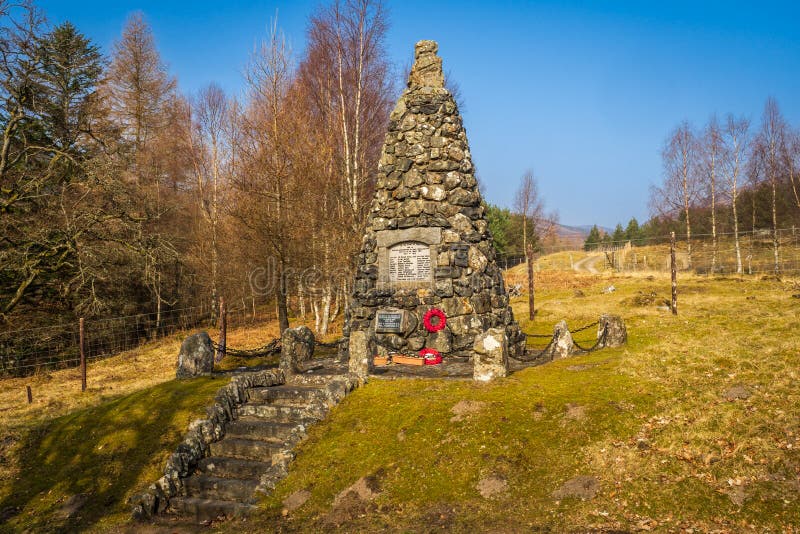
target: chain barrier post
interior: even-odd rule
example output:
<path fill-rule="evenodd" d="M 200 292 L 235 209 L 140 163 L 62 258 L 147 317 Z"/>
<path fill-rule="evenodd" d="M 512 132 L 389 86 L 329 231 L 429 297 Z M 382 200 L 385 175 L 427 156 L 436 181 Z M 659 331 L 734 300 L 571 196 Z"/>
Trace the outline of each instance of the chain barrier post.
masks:
<path fill-rule="evenodd" d="M 216 362 L 220 362 L 225 354 L 226 350 L 227 319 L 227 310 L 224 297 L 220 297 L 220 311 L 219 309 L 220 317 L 220 339 L 217 351 Z"/>
<path fill-rule="evenodd" d="M 84 319 L 82 316 L 79 320 L 79 337 L 80 359 L 81 378 L 82 382 L 81 391 L 85 393 L 87 386 L 87 373 L 85 351 L 85 336 Z"/>
<path fill-rule="evenodd" d="M 677 315 L 677 273 L 675 247 L 675 232 L 673 231 L 670 235 L 670 255 L 671 277 L 671 310 L 673 315 Z"/>
<path fill-rule="evenodd" d="M 527 247 L 527 269 L 528 279 L 529 301 L 529 319 L 533 322 L 535 315 L 535 291 L 534 282 L 533 259 L 533 246 L 529 243 Z"/>

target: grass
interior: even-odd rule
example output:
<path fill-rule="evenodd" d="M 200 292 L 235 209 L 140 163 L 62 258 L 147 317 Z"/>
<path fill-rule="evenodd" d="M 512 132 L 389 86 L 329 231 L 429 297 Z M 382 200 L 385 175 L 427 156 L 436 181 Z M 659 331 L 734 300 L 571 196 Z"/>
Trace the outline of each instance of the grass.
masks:
<path fill-rule="evenodd" d="M 548 334 L 561 318 L 573 328 L 595 321 L 602 312 L 622 315 L 629 330 L 629 344 L 532 368 L 486 385 L 446 380 L 374 380 L 345 399 L 325 422 L 313 427 L 288 475 L 249 522 L 221 524 L 222 531 L 406 530 L 501 531 L 612 529 L 671 531 L 790 532 L 800 528 L 799 388 L 800 360 L 797 282 L 742 278 L 679 276 L 679 316 L 658 308 L 669 295 L 669 278 L 644 272 L 630 275 L 572 273 L 565 269 L 537 271 L 536 321 L 528 321 L 527 295 L 513 299 L 514 312 L 526 332 Z M 2 445 L 0 508 L 22 507 L 7 526 L 14 530 L 118 530 L 127 516 L 126 496 L 155 479 L 186 425 L 223 382 L 210 380 L 179 383 L 170 380 L 178 338 L 112 361 L 103 389 L 82 397 L 74 371 L 52 373 L 34 390 L 40 406 L 17 407 L 24 395 L 23 382 L 14 382 L 14 407 L 0 394 L 2 424 L 13 427 Z M 594 499 L 555 498 L 552 493 L 577 474 L 595 477 L 600 487 Z M 380 488 L 380 495 L 370 503 L 334 500 L 339 493 L 366 475 Z M 76 520 L 59 519 L 59 511 L 68 496 L 86 491 L 98 497 Z M 229 335 L 230 346 L 255 347 L 272 338 L 265 330 L 256 328 Z M 477 484 L 488 476 L 503 480 L 507 490 L 489 498 L 481 497 Z M 284 513 L 283 499 L 302 488 L 311 492 L 310 500 L 292 513 Z M 453 406 L 467 400 L 475 410 L 454 420 Z M 98 385 L 102 365 L 90 366 L 90 388 Z M 740 385 L 750 396 L 729 401 L 725 395 Z M 507 273 L 509 282 L 525 273 L 522 265 Z M 593 328 L 576 336 L 584 344 L 593 339 Z"/>
<path fill-rule="evenodd" d="M 204 408 L 227 379 L 200 378 L 188 381 L 170 381 L 88 407 L 75 409 L 70 413 L 34 425 L 17 434 L 18 441 L 13 451 L 15 468 L 5 476 L 0 491 L 0 508 L 11 516 L 5 525 L 0 524 L 0 530 L 46 532 L 57 532 L 83 530 L 90 527 L 102 530 L 124 522 L 131 515 L 127 500 L 137 489 L 141 489 L 160 477 L 168 455 L 181 440 L 189 422 L 203 415 Z M 70 518 L 67 510 L 70 499 L 79 494 L 87 494 L 89 498 L 86 504 Z"/>
<path fill-rule="evenodd" d="M 23 531 L 48 532 L 81 530 L 116 531 L 131 515 L 127 499 L 160 477 L 167 458 L 180 442 L 189 422 L 205 414 L 204 408 L 212 403 L 215 392 L 227 382 L 227 378 L 204 378 L 179 382 L 174 380 L 176 358 L 182 341 L 189 332 L 182 332 L 106 359 L 90 363 L 87 370 L 88 386 L 86 393 L 80 390 L 80 371 L 75 369 L 40 372 L 30 377 L 1 379 L 0 395 L 0 531 Z M 229 328 L 227 342 L 230 347 L 246 349 L 262 346 L 279 335 L 277 322 Z M 218 369 L 225 370 L 276 362 L 278 357 L 239 358 L 230 356 L 223 359 Z M 89 493 L 90 499 L 75 517 L 66 517 L 66 506 L 72 496 Z M 25 385 L 31 385 L 34 402 L 27 404 Z M 218 339 L 218 330 L 208 329 L 211 338 Z M 294 319 L 293 325 L 304 323 Z"/>
<path fill-rule="evenodd" d="M 325 423 L 314 428 L 301 449 L 289 476 L 264 503 L 258 527 L 308 531 L 339 527 L 345 531 L 409 530 L 495 531 L 610 529 L 674 531 L 785 532 L 800 528 L 798 429 L 800 425 L 798 306 L 795 283 L 746 279 L 681 276 L 678 317 L 658 308 L 659 300 L 636 299 L 642 295 L 669 296 L 669 283 L 666 277 L 567 274 L 547 271 L 537 274 L 537 321 L 520 321 L 527 332 L 551 332 L 553 324 L 564 317 L 573 328 L 594 320 L 604 311 L 625 317 L 630 344 L 526 370 L 488 385 L 438 380 L 375 380 L 346 399 Z M 594 500 L 556 499 L 553 492 L 576 475 L 594 476 L 601 486 Z M 361 477 L 376 479 L 382 493 L 371 503 L 334 504 L 337 495 Z M 508 482 L 507 492 L 484 499 L 476 488 L 481 479 L 493 475 Z M 312 493 L 307 503 L 284 517 L 282 500 L 302 488 Z M 482 409 L 456 422 L 450 408 L 463 400 L 482 403 Z M 527 317 L 527 294 L 513 301 L 516 317 Z M 742 385 L 750 397 L 728 401 L 726 393 Z M 603 293 L 612 284 L 617 290 Z"/>

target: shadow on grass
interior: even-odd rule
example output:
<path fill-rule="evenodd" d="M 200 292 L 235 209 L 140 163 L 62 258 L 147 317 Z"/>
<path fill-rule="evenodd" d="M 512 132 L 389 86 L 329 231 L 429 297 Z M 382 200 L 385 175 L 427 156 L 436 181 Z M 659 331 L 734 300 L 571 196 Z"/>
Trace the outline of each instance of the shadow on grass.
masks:
<path fill-rule="evenodd" d="M 0 504 L 7 522 L 0 522 L 0 530 L 44 532 L 81 530 L 95 524 L 106 516 L 114 516 L 122 522 L 129 513 L 128 496 L 160 476 L 166 459 L 180 441 L 189 421 L 203 415 L 205 406 L 210 405 L 217 390 L 226 383 L 226 379 L 201 378 L 188 381 L 171 381 L 48 421 L 30 429 L 21 443 L 16 461 L 20 469 L 8 495 Z"/>

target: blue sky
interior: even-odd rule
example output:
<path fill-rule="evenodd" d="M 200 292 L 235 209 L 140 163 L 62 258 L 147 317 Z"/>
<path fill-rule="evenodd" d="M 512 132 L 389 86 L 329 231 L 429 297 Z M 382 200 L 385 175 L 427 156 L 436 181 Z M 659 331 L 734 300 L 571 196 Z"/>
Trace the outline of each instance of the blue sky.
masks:
<path fill-rule="evenodd" d="M 387 42 L 389 53 L 399 68 L 410 63 L 416 40 L 437 39 L 445 68 L 460 85 L 465 106 L 462 110 L 474 159 L 489 202 L 511 207 L 520 176 L 530 167 L 537 177 L 548 207 L 559 211 L 562 224 L 599 224 L 610 227 L 633 216 L 646 221 L 649 185 L 662 179 L 661 148 L 669 130 L 684 118 L 700 126 L 714 113 L 723 116 L 729 112 L 749 117 L 757 126 L 765 99 L 773 95 L 790 123 L 800 127 L 800 31 L 792 27 L 800 15 L 800 4 L 792 2 L 496 2 L 408 0 L 388 3 L 391 26 Z M 107 51 L 118 37 L 128 12 L 143 10 L 154 31 L 160 51 L 185 92 L 193 92 L 214 80 L 233 95 L 243 88 L 241 73 L 256 42 L 263 38 L 275 13 L 297 56 L 303 53 L 307 18 L 321 2 L 295 1 L 73 1 L 37 1 L 54 23 L 68 19 Z"/>

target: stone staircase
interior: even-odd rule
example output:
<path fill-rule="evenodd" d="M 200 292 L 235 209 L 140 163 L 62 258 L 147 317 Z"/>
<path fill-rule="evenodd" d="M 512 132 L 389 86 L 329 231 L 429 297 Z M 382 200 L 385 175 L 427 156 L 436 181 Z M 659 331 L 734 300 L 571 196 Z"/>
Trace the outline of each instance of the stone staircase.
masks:
<path fill-rule="evenodd" d="M 316 383 L 293 383 L 275 386 L 248 388 L 246 402 L 236 408 L 235 419 L 226 425 L 224 438 L 209 445 L 209 455 L 199 461 L 193 474 L 183 480 L 183 489 L 180 495 L 170 499 L 168 512 L 185 519 L 200 523 L 205 521 L 244 516 L 254 509 L 257 501 L 256 489 L 272 474 L 275 479 L 273 454 L 289 451 L 304 434 L 307 426 L 325 417 L 330 407 L 346 394 L 350 388 L 335 381 L 321 381 Z"/>

